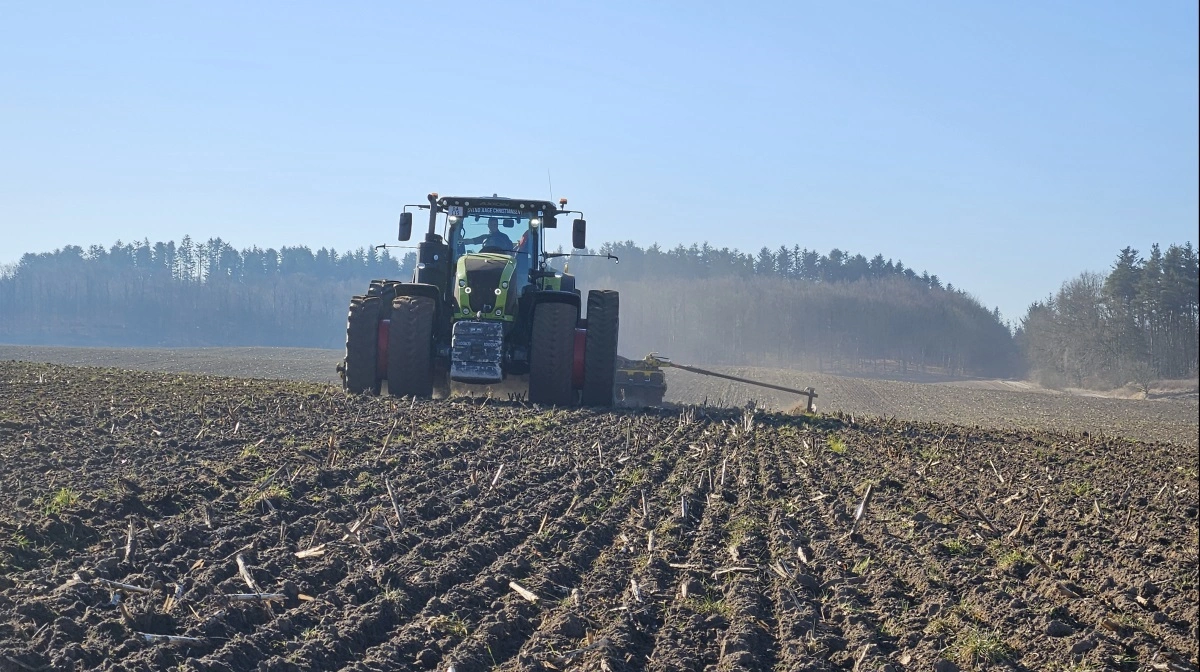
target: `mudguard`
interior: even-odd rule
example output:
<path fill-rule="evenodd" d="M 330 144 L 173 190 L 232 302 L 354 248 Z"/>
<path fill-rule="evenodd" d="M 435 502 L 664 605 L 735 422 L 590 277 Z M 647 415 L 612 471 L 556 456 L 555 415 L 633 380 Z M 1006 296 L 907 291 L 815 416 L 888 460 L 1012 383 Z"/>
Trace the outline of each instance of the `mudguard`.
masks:
<path fill-rule="evenodd" d="M 395 286 L 395 296 L 413 296 L 430 298 L 436 301 L 440 302 L 441 298 L 439 289 L 436 285 L 421 283 L 397 283 Z"/>
<path fill-rule="evenodd" d="M 565 303 L 574 306 L 578 312 L 581 306 L 581 299 L 579 294 L 569 291 L 544 290 L 533 293 L 533 304 L 536 310 L 536 306 L 543 303 Z"/>

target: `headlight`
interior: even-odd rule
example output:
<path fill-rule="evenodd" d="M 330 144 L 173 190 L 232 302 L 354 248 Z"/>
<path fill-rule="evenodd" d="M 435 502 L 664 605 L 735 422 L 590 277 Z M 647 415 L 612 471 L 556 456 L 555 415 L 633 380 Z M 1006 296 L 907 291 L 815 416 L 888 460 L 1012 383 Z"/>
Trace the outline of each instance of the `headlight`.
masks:
<path fill-rule="evenodd" d="M 469 314 L 470 310 L 469 306 L 463 306 L 461 311 L 465 314 Z"/>
<path fill-rule="evenodd" d="M 469 294 L 472 292 L 472 288 L 470 287 L 465 287 L 463 291 L 465 292 L 463 293 Z"/>
<path fill-rule="evenodd" d="M 509 287 L 509 282 L 507 281 L 505 281 L 501 283 L 501 288 L 506 289 Z"/>
<path fill-rule="evenodd" d="M 466 283 L 465 279 L 461 279 L 458 281 L 458 285 L 461 289 L 461 287 L 466 287 Z"/>
<path fill-rule="evenodd" d="M 502 292 L 503 291 L 499 288 L 498 288 L 494 290 L 495 295 L 499 296 Z"/>
<path fill-rule="evenodd" d="M 540 222 L 539 218 L 534 218 L 530 220 L 530 225 L 534 227 L 535 227 L 539 226 Z"/>
<path fill-rule="evenodd" d="M 498 309 L 495 311 L 495 315 L 498 316 L 502 316 L 503 312 L 502 309 Z"/>

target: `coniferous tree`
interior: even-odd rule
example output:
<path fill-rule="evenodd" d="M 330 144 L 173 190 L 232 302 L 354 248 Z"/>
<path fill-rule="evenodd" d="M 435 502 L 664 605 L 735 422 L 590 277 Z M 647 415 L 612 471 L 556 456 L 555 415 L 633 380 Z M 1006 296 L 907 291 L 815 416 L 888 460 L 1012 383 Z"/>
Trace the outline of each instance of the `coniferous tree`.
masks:
<path fill-rule="evenodd" d="M 1066 283 L 1053 300 L 1031 306 L 1017 338 L 1031 367 L 1047 382 L 1063 382 L 1069 384 L 1121 384 L 1133 382 L 1145 387 L 1154 378 L 1172 378 L 1196 375 L 1198 334 L 1196 299 L 1198 263 L 1192 244 L 1169 246 L 1165 254 L 1156 243 L 1147 259 L 1141 259 L 1134 248 L 1122 248 L 1107 277 L 1084 274 Z"/>

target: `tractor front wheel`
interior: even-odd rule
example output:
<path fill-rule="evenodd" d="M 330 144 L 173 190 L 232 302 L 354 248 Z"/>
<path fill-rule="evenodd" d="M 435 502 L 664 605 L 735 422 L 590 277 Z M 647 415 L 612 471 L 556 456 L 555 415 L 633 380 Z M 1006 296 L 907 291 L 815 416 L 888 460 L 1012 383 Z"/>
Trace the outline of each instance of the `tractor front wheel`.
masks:
<path fill-rule="evenodd" d="M 529 379 L 529 400 L 534 403 L 550 405 L 569 406 L 574 402 L 573 378 L 574 346 L 577 310 L 574 306 L 564 303 L 543 303 L 536 306 L 533 316 Z"/>

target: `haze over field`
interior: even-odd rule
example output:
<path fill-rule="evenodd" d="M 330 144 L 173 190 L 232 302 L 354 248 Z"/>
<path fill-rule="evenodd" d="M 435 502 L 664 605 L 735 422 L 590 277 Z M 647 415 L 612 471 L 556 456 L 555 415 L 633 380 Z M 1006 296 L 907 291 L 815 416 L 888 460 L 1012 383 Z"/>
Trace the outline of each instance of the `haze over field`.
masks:
<path fill-rule="evenodd" d="M 9 7 L 0 30 L 1 86 L 6 93 L 0 112 L 0 228 L 0 264 L 15 263 L 23 253 L 134 240 L 181 240 L 184 234 L 221 238 L 237 248 L 302 245 L 350 250 L 390 240 L 401 204 L 420 201 L 426 192 L 538 196 L 565 195 L 589 214 L 593 240 L 631 240 L 642 246 L 702 243 L 751 251 L 795 244 L 820 251 L 880 252 L 953 283 L 1013 322 L 1079 271 L 1108 271 L 1116 250 L 1194 240 L 1198 218 L 1196 3 L 1170 1 L 1146 4 L 1042 3 L 835 6 L 815 3 L 709 6 L 620 2 L 577 5 L 458 3 L 299 7 L 285 3 L 120 4 Z"/>

